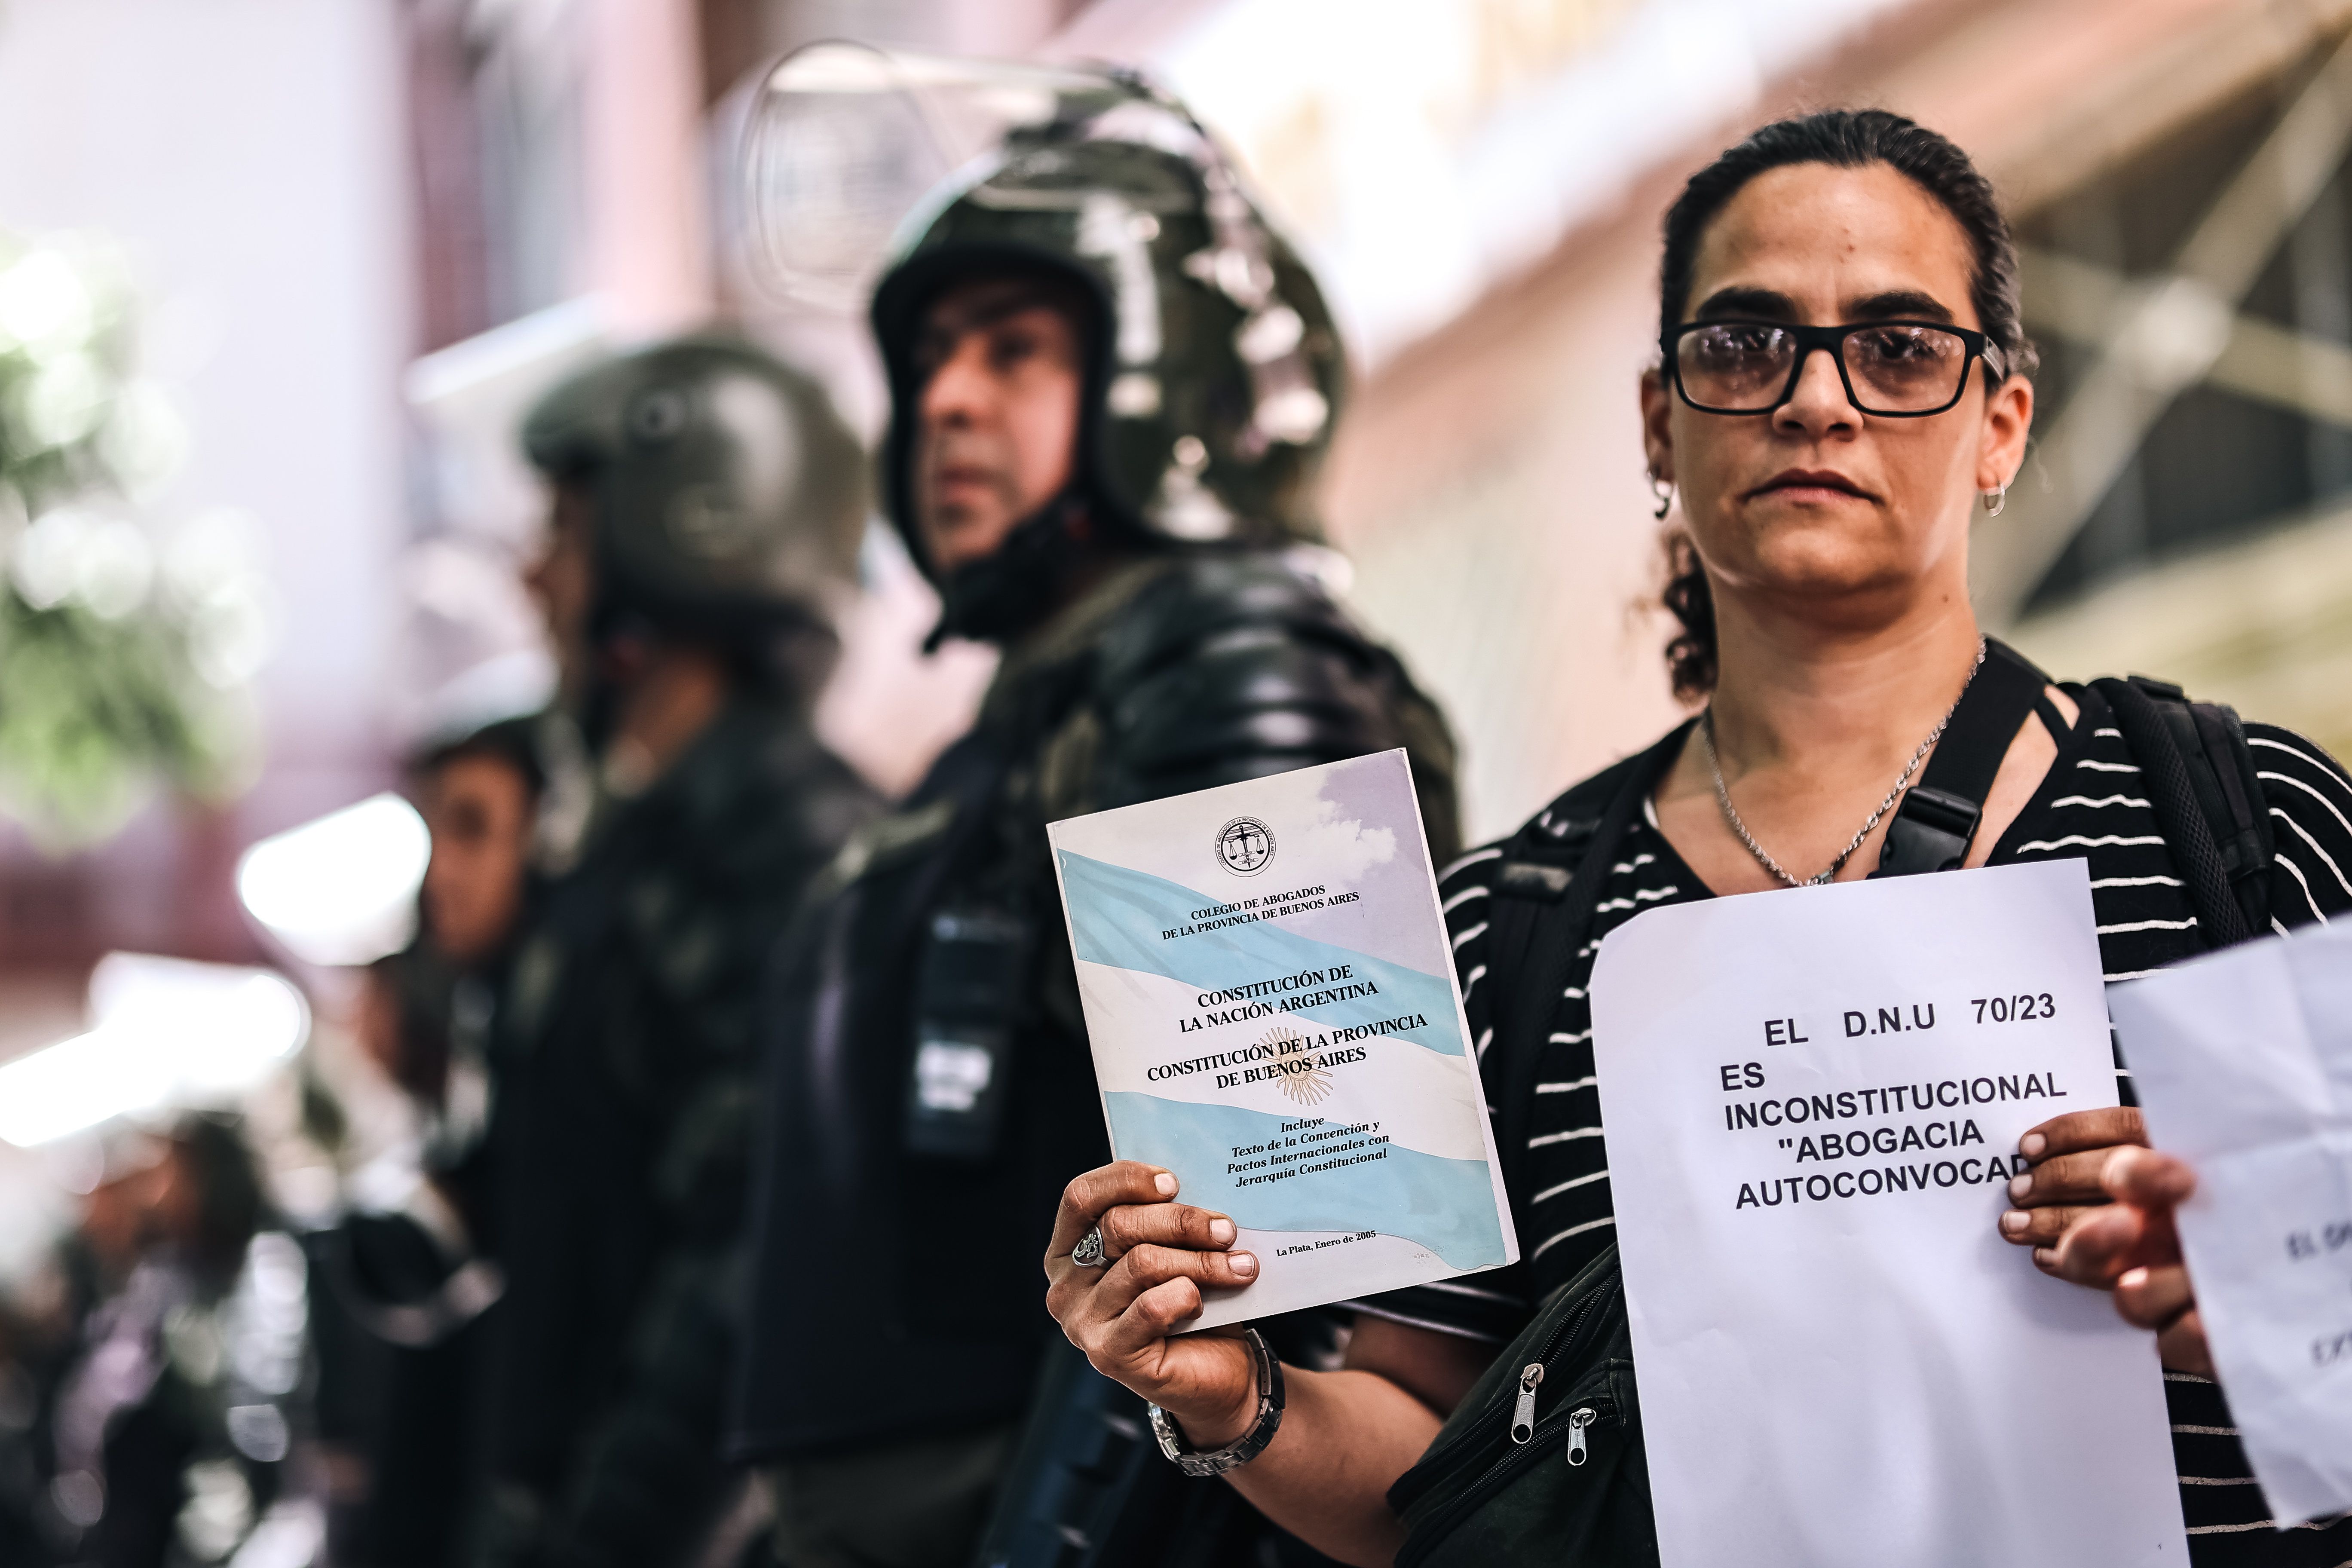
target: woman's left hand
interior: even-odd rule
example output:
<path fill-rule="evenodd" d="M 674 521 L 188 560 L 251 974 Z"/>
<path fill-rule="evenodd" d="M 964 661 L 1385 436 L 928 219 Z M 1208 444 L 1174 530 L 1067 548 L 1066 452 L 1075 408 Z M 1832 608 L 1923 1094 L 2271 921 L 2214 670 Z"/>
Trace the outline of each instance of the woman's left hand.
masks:
<path fill-rule="evenodd" d="M 2121 1147 L 2146 1147 L 2147 1140 L 2140 1110 L 2128 1106 L 2073 1112 L 2039 1124 L 2021 1137 L 2019 1149 L 2032 1167 L 2027 1174 L 2012 1177 L 2009 1188 L 2011 1207 L 1998 1222 L 2001 1237 L 2013 1244 L 2032 1247 L 2034 1265 L 2048 1273 L 2064 1278 L 2059 1265 L 2058 1245 L 2069 1227 L 2087 1212 L 2113 1201 L 2101 1181 L 2109 1158 Z"/>
<path fill-rule="evenodd" d="M 2031 1247 L 2035 1266 L 2060 1279 L 2114 1292 L 2117 1312 L 2128 1322 L 2158 1331 L 2160 1360 L 2166 1367 L 2212 1377 L 2210 1356 L 2172 1223 L 2172 1207 L 2194 1189 L 2194 1174 L 2179 1161 L 2147 1149 L 2144 1122 L 2137 1109 L 2120 1107 L 2073 1113 L 2042 1123 L 2021 1138 L 2020 1148 L 2033 1168 L 2011 1182 L 2011 1208 L 2000 1220 L 2000 1234 L 2013 1244 Z"/>
<path fill-rule="evenodd" d="M 2189 1167 L 2174 1157 L 2147 1148 L 2117 1150 L 2104 1170 L 2103 1184 L 2114 1203 L 2087 1212 L 2069 1227 L 2058 1245 L 2057 1273 L 2075 1282 L 2113 1290 L 2117 1312 L 2128 1322 L 2157 1332 L 2160 1361 L 2167 1367 L 2212 1378 L 2215 1371 L 2174 1224 L 2174 1209 L 2195 1191 L 2196 1178 Z"/>

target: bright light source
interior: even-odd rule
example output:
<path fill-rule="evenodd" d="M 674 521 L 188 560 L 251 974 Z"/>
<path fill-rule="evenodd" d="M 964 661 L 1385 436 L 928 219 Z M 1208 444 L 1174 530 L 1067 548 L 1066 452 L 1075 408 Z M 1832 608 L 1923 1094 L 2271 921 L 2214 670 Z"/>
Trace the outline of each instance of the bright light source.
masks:
<path fill-rule="evenodd" d="M 164 1108 L 219 1102 L 254 1087 L 280 1061 L 299 1047 L 309 1032 L 309 1011 L 299 990 L 270 971 L 119 952 L 100 961 L 89 984 L 93 1029 L 0 1067 L 0 1139 L 23 1148 L 46 1143 L 118 1115 Z"/>
<path fill-rule="evenodd" d="M 321 964 L 364 964 L 404 946 L 415 931 L 415 900 L 431 849 L 427 827 L 412 805 L 387 792 L 257 843 L 241 858 L 236 877 L 237 892 L 246 909 L 299 957 Z"/>

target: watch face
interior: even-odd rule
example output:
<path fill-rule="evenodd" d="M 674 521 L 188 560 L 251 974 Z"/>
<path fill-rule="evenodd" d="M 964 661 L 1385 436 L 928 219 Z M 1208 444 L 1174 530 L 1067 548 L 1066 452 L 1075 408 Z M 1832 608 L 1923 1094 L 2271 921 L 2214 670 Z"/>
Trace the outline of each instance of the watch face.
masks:
<path fill-rule="evenodd" d="M 1181 1465 L 1189 1456 L 1172 1417 L 1155 1404 L 1149 1406 L 1150 1420 L 1157 1446 L 1167 1459 Z"/>

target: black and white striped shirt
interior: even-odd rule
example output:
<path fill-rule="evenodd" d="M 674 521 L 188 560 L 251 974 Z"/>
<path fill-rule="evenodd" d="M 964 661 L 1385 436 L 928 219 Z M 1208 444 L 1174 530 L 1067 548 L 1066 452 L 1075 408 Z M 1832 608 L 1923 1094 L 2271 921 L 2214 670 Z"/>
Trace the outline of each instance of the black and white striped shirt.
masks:
<path fill-rule="evenodd" d="M 1538 1064 L 1524 1183 L 1511 1196 L 1524 1259 L 1508 1269 L 1416 1288 L 1350 1305 L 1360 1311 L 1499 1344 L 1515 1337 L 1540 1301 L 1606 1247 L 1614 1225 L 1586 992 L 1593 952 L 1607 933 L 1645 908 L 1712 897 L 1660 833 L 1652 810 L 1617 845 L 1587 946 L 1579 952 Z M 2109 984 L 2138 977 L 2204 952 L 2192 907 L 2139 783 L 2139 771 L 2097 691 L 2065 686 L 2082 710 L 2047 777 L 1989 858 L 1994 865 L 2076 857 L 2087 858 L 2104 969 Z M 2274 1531 L 2217 1386 L 2184 1373 L 2165 1374 L 2193 1565 L 2202 1568 L 2352 1568 L 2352 1515 L 2327 1526 Z M 2270 890 L 2274 925 L 2281 932 L 2352 912 L 2352 779 L 2317 747 L 2285 731 L 2252 723 L 2246 728 L 2275 832 L 2277 857 Z M 1440 878 L 1470 1029 L 1483 1058 L 1492 1038 L 1486 938 L 1490 883 L 1503 849 L 1492 845 L 1465 855 Z"/>

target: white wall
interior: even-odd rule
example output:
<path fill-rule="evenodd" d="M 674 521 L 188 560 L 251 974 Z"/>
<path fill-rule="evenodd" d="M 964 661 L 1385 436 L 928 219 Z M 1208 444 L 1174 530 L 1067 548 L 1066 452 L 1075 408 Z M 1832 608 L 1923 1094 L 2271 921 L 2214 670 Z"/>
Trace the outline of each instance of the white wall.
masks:
<path fill-rule="evenodd" d="M 253 512 L 264 530 L 282 619 L 278 648 L 259 677 L 270 769 L 246 814 L 247 832 L 271 827 L 361 795 L 382 753 L 380 700 L 395 603 L 387 569 L 406 528 L 395 377 L 409 347 L 410 248 L 394 0 L 7 0 L 0 7 L 0 227 L 27 235 L 65 228 L 101 230 L 126 245 L 149 299 L 163 307 L 155 344 L 193 433 L 192 458 L 155 506 L 160 521 L 205 506 L 233 505 Z"/>

